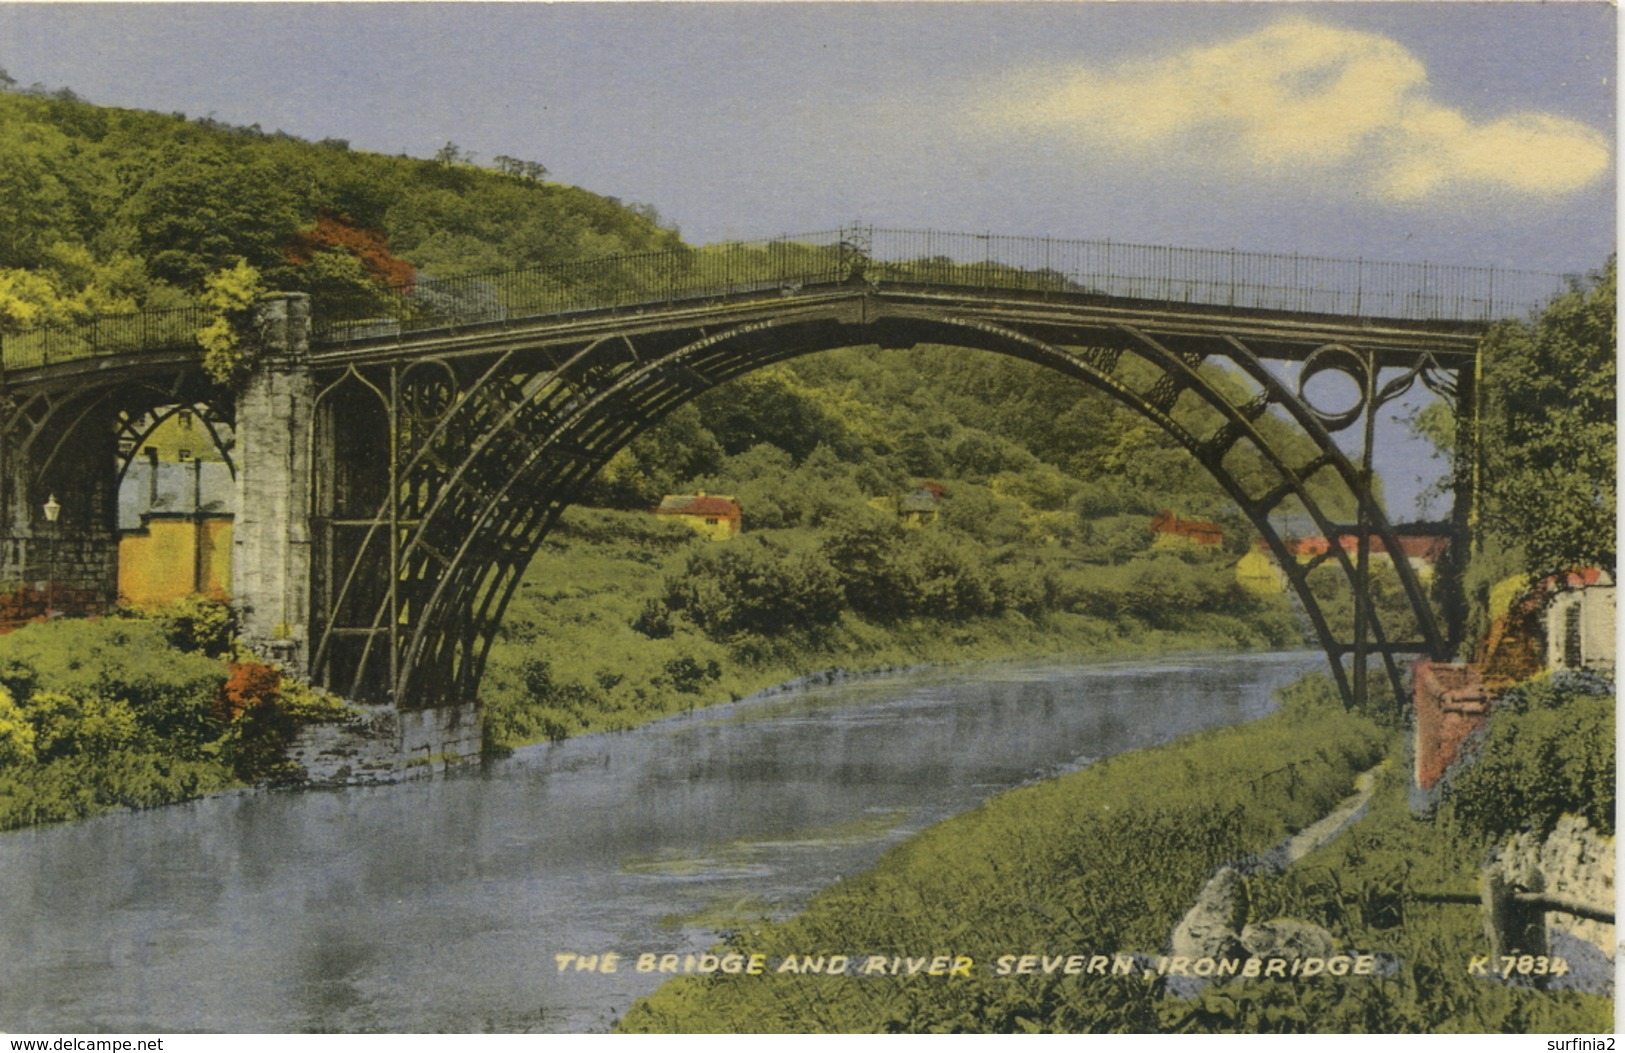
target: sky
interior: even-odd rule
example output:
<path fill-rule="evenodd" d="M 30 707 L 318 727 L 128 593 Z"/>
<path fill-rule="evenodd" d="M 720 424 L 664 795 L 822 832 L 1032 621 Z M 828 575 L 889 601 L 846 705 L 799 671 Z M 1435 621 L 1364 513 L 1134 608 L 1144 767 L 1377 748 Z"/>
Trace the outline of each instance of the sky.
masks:
<path fill-rule="evenodd" d="M 0 65 L 21 83 L 70 88 L 94 102 L 202 116 L 380 151 L 427 157 L 448 141 L 486 161 L 501 154 L 544 163 L 557 180 L 651 205 L 695 242 L 816 230 L 853 223 L 1576 271 L 1596 268 L 1614 247 L 1615 9 L 1604 3 L 1074 3 L 0 4 Z"/>
<path fill-rule="evenodd" d="M 429 156 L 449 141 L 482 162 L 503 155 L 544 163 L 557 180 L 652 206 L 693 243 L 827 229 L 848 223 L 1576 272 L 1595 270 L 1615 248 L 1616 10 L 1600 2 L 1250 3 L 440 3 L 156 4 L 0 3 L 0 66 L 20 83 L 69 88 L 95 103 L 197 115 L 390 153 Z"/>

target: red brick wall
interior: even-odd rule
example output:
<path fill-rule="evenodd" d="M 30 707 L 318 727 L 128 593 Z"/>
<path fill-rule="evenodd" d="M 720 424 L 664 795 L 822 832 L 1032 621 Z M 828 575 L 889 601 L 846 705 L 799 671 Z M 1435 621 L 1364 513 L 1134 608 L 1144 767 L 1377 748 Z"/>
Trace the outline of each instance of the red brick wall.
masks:
<path fill-rule="evenodd" d="M 1416 712 L 1415 775 L 1417 785 L 1424 789 L 1432 789 L 1457 757 L 1461 742 L 1473 731 L 1485 725 L 1491 704 L 1490 692 L 1485 687 L 1481 670 L 1471 665 L 1419 661 L 1413 664 L 1413 704 Z"/>
<path fill-rule="evenodd" d="M 0 593 L 0 633 L 10 632 L 31 622 L 42 621 L 47 618 L 47 599 L 53 609 L 64 616 L 79 617 L 91 617 L 105 614 L 107 605 L 103 596 L 94 590 L 76 589 L 60 585 L 47 592 L 25 585 L 13 593 Z"/>

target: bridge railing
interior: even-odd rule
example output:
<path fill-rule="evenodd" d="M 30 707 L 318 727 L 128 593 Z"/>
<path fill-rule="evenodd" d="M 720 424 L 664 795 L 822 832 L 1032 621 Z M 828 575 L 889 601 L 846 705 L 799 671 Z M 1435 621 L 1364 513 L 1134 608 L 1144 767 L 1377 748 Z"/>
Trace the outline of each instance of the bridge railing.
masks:
<path fill-rule="evenodd" d="M 881 281 L 952 287 L 1057 291 L 1158 302 L 1414 321 L 1488 322 L 1537 309 L 1570 287 L 1573 276 L 1513 270 L 1157 246 L 1121 242 L 1020 237 L 914 230 L 872 229 L 873 275 Z"/>
<path fill-rule="evenodd" d="M 1573 276 L 1510 270 L 1142 245 L 1122 242 L 1003 236 L 854 226 L 812 233 L 444 278 L 421 276 L 411 283 L 379 291 L 369 304 L 344 310 L 317 304 L 314 337 L 319 344 L 338 345 L 435 329 L 625 308 L 653 308 L 688 301 L 755 295 L 789 295 L 802 287 L 857 282 L 925 288 L 1082 294 L 1163 303 L 1414 321 L 1487 322 L 1536 310 L 1573 284 Z M 79 358 L 191 346 L 210 315 L 197 307 L 100 318 L 72 325 L 48 327 L 0 339 L 0 362 L 8 369 L 29 368 Z"/>
<path fill-rule="evenodd" d="M 792 238 L 731 242 L 697 248 L 618 256 L 451 278 L 423 278 L 392 289 L 382 309 L 366 317 L 316 317 L 316 340 L 325 343 L 342 343 L 438 328 L 552 316 L 630 306 L 659 306 L 687 300 L 780 292 L 799 285 L 836 282 L 849 274 L 849 252 L 842 250 L 839 230 Z"/>
<path fill-rule="evenodd" d="M 6 370 L 24 369 L 56 364 L 73 360 L 155 350 L 197 346 L 195 334 L 208 323 L 211 314 L 207 309 L 196 306 L 95 317 L 84 321 L 40 327 L 20 333 L 0 335 L 0 362 Z"/>
<path fill-rule="evenodd" d="M 1569 287 L 1571 277 L 1534 272 L 1156 246 L 1116 242 L 1004 236 L 863 227 L 850 227 L 810 234 L 594 260 L 447 279 L 422 279 L 393 291 L 391 306 L 372 318 L 318 318 L 318 341 L 340 343 L 435 328 L 765 292 L 790 292 L 802 286 L 854 281 L 939 288 L 1077 293 L 1164 303 L 1415 321 L 1486 322 L 1536 309 Z"/>

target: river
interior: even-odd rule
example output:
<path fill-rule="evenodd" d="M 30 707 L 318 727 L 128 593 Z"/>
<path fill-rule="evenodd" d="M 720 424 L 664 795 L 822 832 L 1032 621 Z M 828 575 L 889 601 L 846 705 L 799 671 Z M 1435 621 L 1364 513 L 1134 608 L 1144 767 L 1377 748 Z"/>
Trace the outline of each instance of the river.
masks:
<path fill-rule="evenodd" d="M 601 1031 L 659 980 L 624 963 L 615 974 L 557 971 L 556 954 L 702 952 L 723 930 L 794 912 L 816 890 L 873 864 L 883 850 L 925 825 L 968 809 L 1003 789 L 1201 729 L 1254 719 L 1271 709 L 1270 691 L 1325 662 L 1318 654 L 1295 653 L 1066 666 L 1005 664 L 878 676 L 772 694 L 638 728 L 521 750 L 480 770 L 389 787 L 225 795 L 171 807 L 0 835 L 0 1029 L 14 1033 Z"/>

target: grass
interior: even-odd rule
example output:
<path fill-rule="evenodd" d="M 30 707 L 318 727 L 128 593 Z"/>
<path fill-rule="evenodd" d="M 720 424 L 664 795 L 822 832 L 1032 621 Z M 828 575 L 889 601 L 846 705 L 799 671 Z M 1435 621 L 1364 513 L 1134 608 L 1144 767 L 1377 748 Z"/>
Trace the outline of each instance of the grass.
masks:
<path fill-rule="evenodd" d="M 1004 955 L 1157 954 L 1214 867 L 1258 853 L 1313 821 L 1351 791 L 1356 773 L 1380 758 L 1385 736 L 1371 724 L 1335 709 L 1294 707 L 1249 725 L 1203 733 L 1163 747 L 1115 757 L 1068 776 L 1004 793 L 971 812 L 932 826 L 886 854 L 873 870 L 824 890 L 797 918 L 725 934 L 726 950 L 781 961 L 788 956 L 966 956 L 976 962 L 969 977 L 851 975 L 817 980 L 772 971 L 757 977 L 678 977 L 635 1005 L 620 1023 L 620 1030 L 656 1032 L 1145 1031 L 1159 1028 L 1163 981 L 1142 976 L 995 976 L 991 965 Z M 1300 777 L 1289 789 L 1262 795 L 1259 773 L 1295 762 Z"/>
<path fill-rule="evenodd" d="M 1413 813 L 1408 802 L 1409 768 L 1402 762 L 1386 766 L 1366 817 L 1280 875 L 1255 875 L 1247 881 L 1247 899 L 1257 916 L 1301 918 L 1326 928 L 1342 944 L 1397 961 L 1397 968 L 1364 983 L 1327 986 L 1270 981 L 1210 987 L 1198 1000 L 1165 1006 L 1163 1023 L 1169 1030 L 1198 1032 L 1295 1031 L 1388 1033 L 1600 1033 L 1613 1031 L 1613 999 L 1571 991 L 1542 991 L 1467 974 L 1471 958 L 1489 952 L 1480 911 L 1476 906 L 1419 902 L 1410 893 L 1443 890 L 1476 892 L 1484 847 L 1447 820 Z"/>
<path fill-rule="evenodd" d="M 1613 1000 L 1602 995 L 1518 986 L 1468 974 L 1471 958 L 1489 953 L 1477 907 L 1419 901 L 1415 891 L 1474 890 L 1490 839 L 1445 809 L 1417 815 L 1410 806 L 1406 735 L 1341 710 L 1326 678 L 1311 678 L 1282 693 L 1282 711 L 1249 725 L 1206 732 L 1158 748 L 1115 757 L 1068 776 L 1008 792 L 970 812 L 932 826 L 887 853 L 873 869 L 818 894 L 800 916 L 773 924 L 735 911 L 720 949 L 779 961 L 791 955 L 970 956 L 976 963 L 970 978 L 865 976 L 857 966 L 834 978 L 781 974 L 677 977 L 632 1007 L 617 1027 L 632 1032 L 890 1032 L 1437 1033 L 1601 1033 L 1613 1030 Z M 1243 923 L 1293 919 L 1326 929 L 1339 955 L 1374 955 L 1375 975 L 1216 982 L 1187 997 L 1153 975 L 997 975 L 1000 956 L 1142 956 L 1141 966 L 1165 952 L 1171 932 L 1216 866 L 1247 861 L 1322 817 L 1353 790 L 1355 774 L 1383 760 L 1366 813 L 1333 839 L 1279 872 L 1252 868 L 1243 879 Z M 1297 773 L 1291 783 L 1260 776 L 1285 766 Z"/>

